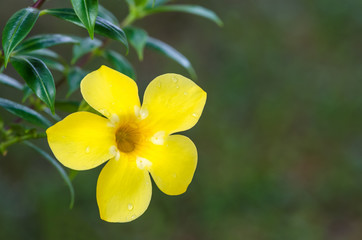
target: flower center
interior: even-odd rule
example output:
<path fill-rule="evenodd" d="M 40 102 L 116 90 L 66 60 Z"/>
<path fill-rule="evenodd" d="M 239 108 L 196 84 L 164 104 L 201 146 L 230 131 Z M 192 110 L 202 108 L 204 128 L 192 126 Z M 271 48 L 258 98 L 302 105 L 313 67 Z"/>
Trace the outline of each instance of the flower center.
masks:
<path fill-rule="evenodd" d="M 139 130 L 137 126 L 128 125 L 124 125 L 120 127 L 119 127 L 117 131 L 116 132 L 116 140 L 118 149 L 122 152 L 127 153 L 134 151 L 135 148 L 141 137 Z"/>

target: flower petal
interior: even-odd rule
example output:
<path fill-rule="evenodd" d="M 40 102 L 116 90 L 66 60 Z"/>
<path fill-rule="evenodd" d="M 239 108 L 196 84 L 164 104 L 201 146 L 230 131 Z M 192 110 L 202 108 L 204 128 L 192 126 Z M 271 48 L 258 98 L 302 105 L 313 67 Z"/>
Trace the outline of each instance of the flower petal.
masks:
<path fill-rule="evenodd" d="M 131 78 L 106 66 L 102 66 L 97 70 L 92 72 L 83 79 L 81 83 L 81 93 L 88 104 L 108 118 L 112 118 L 112 114 L 116 114 L 118 116 L 128 116 L 130 113 L 133 117 L 135 114 L 135 108 L 139 110 L 140 104 L 138 93 L 138 88 L 135 82 Z"/>
<path fill-rule="evenodd" d="M 115 144 L 115 138 L 114 129 L 107 126 L 108 120 L 98 115 L 86 112 L 76 112 L 66 117 L 66 118 L 46 130 L 47 138 L 50 147 L 56 157 L 64 166 L 78 170 L 85 170 L 93 168 L 101 164 L 114 156 L 114 153 L 110 152 L 110 148 Z"/>
<path fill-rule="evenodd" d="M 199 119 L 206 101 L 206 93 L 192 81 L 178 74 L 165 74 L 154 79 L 148 86 L 145 92 L 143 103 L 141 110 L 141 114 L 148 116 L 145 121 L 158 131 L 164 131 L 168 134 L 189 129 L 195 125 Z"/>
<path fill-rule="evenodd" d="M 178 195 L 184 193 L 191 182 L 197 165 L 197 149 L 190 139 L 181 135 L 172 135 L 168 137 L 163 145 L 156 145 L 148 150 L 143 157 L 149 160 L 152 164 L 148 169 L 160 190 L 169 195 Z"/>
<path fill-rule="evenodd" d="M 151 199 L 152 189 L 150 177 L 147 170 L 140 170 L 137 166 L 134 159 L 121 158 L 120 160 L 111 159 L 102 170 L 98 179 L 97 186 L 97 200 L 101 218 L 106 221 L 111 222 L 128 222 L 137 218 L 143 214 L 148 207 Z"/>

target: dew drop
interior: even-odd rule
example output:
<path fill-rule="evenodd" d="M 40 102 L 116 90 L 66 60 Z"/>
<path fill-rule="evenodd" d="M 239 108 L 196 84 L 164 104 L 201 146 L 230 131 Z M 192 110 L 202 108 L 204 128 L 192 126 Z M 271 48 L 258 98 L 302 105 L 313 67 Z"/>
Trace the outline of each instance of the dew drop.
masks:
<path fill-rule="evenodd" d="M 199 116 L 195 113 L 193 113 L 192 116 L 196 117 Z"/>
<path fill-rule="evenodd" d="M 176 82 L 174 83 L 178 82 L 178 81 L 177 77 L 172 77 L 173 82 Z"/>
<path fill-rule="evenodd" d="M 166 135 L 165 131 L 160 131 L 156 133 L 151 137 L 150 141 L 151 139 L 151 142 L 157 145 L 163 145 L 164 143 L 165 133 Z"/>
<path fill-rule="evenodd" d="M 85 151 L 87 153 L 91 152 L 90 151 L 90 147 L 88 146 Z"/>
<path fill-rule="evenodd" d="M 147 109 L 141 109 L 139 113 L 140 119 L 142 120 L 148 117 L 149 113 Z"/>
<path fill-rule="evenodd" d="M 134 204 L 129 203 L 128 206 L 128 210 L 130 211 L 134 208 L 133 205 Z"/>
<path fill-rule="evenodd" d="M 134 213 L 131 217 L 131 219 L 135 219 L 136 217 L 136 215 Z"/>
<path fill-rule="evenodd" d="M 184 92 L 184 95 L 188 95 L 188 92 Z"/>
<path fill-rule="evenodd" d="M 180 86 L 176 85 L 176 88 L 179 89 L 179 87 Z"/>

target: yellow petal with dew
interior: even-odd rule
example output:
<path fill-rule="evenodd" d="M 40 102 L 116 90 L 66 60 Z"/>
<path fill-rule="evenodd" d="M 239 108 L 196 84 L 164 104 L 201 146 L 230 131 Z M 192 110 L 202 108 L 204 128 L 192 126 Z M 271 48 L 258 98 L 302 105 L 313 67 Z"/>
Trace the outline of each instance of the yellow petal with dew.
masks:
<path fill-rule="evenodd" d="M 112 158 L 115 154 L 110 150 L 115 144 L 115 129 L 108 126 L 109 120 L 98 115 L 86 112 L 76 112 L 66 117 L 66 118 L 46 130 L 49 145 L 55 156 L 64 166 L 77 170 L 85 170 L 93 168 Z"/>
<path fill-rule="evenodd" d="M 148 86 L 145 92 L 144 98 L 141 110 L 141 117 L 145 118 L 144 122 L 149 125 L 156 131 L 164 131 L 168 134 L 189 129 L 195 125 L 199 119 L 203 110 L 206 100 L 206 92 L 189 79 L 177 74 L 164 74 L 154 79 Z"/>
<path fill-rule="evenodd" d="M 111 159 L 102 170 L 98 179 L 97 186 L 97 201 L 101 218 L 106 221 L 111 222 L 128 222 L 134 220 L 143 214 L 148 207 L 151 199 L 152 189 L 149 173 L 145 170 L 141 170 L 138 168 L 134 159 L 132 160 L 125 157 L 118 160 Z"/>
<path fill-rule="evenodd" d="M 178 195 L 184 193 L 191 182 L 197 165 L 197 150 L 193 142 L 187 137 L 180 135 L 172 135 L 167 137 L 163 145 L 155 145 L 147 150 L 142 156 L 153 164 L 148 168 L 156 184 L 160 190 L 169 195 Z"/>
<path fill-rule="evenodd" d="M 81 93 L 88 104 L 108 118 L 111 119 L 114 114 L 121 118 L 121 120 L 125 119 L 128 115 L 134 116 L 136 111 L 140 106 L 140 102 L 138 94 L 138 88 L 134 80 L 123 74 L 106 66 L 102 66 L 97 70 L 92 72 L 85 77 L 81 82 Z"/>

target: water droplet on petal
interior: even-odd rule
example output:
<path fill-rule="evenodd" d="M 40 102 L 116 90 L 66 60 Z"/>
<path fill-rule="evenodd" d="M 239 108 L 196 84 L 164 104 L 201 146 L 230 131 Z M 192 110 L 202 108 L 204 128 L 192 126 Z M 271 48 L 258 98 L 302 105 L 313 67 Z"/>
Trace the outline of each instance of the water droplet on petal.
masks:
<path fill-rule="evenodd" d="M 179 87 L 180 86 L 176 85 L 176 88 L 179 89 Z"/>
<path fill-rule="evenodd" d="M 131 219 L 135 219 L 136 217 L 136 215 L 134 213 L 131 217 Z"/>
<path fill-rule="evenodd" d="M 147 118 L 149 114 L 148 110 L 146 109 L 141 109 L 139 113 L 140 119 L 142 120 Z"/>
<path fill-rule="evenodd" d="M 150 141 L 151 139 L 151 142 L 157 145 L 163 145 L 164 143 L 164 139 L 166 134 L 165 131 L 160 131 L 156 133 L 151 137 Z"/>
<path fill-rule="evenodd" d="M 128 210 L 130 211 L 134 208 L 133 205 L 134 204 L 129 203 L 128 206 Z"/>
<path fill-rule="evenodd" d="M 192 116 L 197 117 L 199 116 L 195 113 L 193 113 Z"/>
<path fill-rule="evenodd" d="M 91 152 L 90 151 L 90 147 L 88 146 L 85 151 L 87 153 Z"/>
<path fill-rule="evenodd" d="M 184 95 L 188 95 L 188 92 L 184 92 Z"/>
<path fill-rule="evenodd" d="M 137 157 L 136 160 L 137 167 L 142 170 L 146 168 L 147 169 L 149 169 L 152 165 L 152 163 L 147 159 L 141 157 Z"/>
<path fill-rule="evenodd" d="M 173 82 L 177 83 L 176 82 L 178 81 L 177 77 L 172 77 Z"/>

